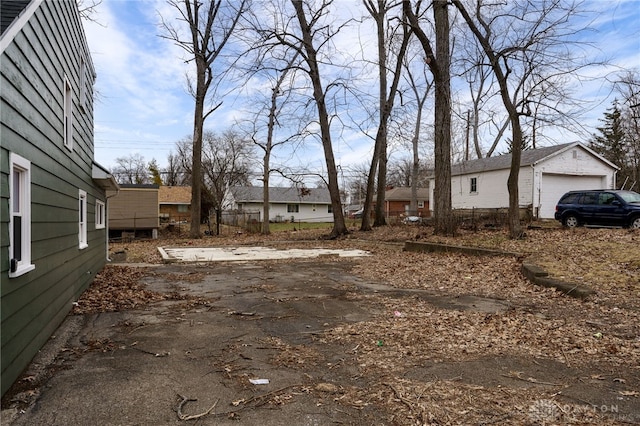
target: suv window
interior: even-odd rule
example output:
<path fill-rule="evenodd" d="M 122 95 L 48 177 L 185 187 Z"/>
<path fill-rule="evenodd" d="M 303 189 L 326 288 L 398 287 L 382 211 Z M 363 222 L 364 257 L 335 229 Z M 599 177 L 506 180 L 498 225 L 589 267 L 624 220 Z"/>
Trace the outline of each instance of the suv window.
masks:
<path fill-rule="evenodd" d="M 582 194 L 580 193 L 570 193 L 561 199 L 560 204 L 577 204 Z"/>
<path fill-rule="evenodd" d="M 616 199 L 615 195 L 611 193 L 600 193 L 599 196 L 599 204 L 602 205 L 611 205 L 613 201 L 617 200 Z"/>
<path fill-rule="evenodd" d="M 598 204 L 598 198 L 599 198 L 597 193 L 589 192 L 583 195 L 581 202 L 581 204 L 589 205 L 594 204 Z"/>

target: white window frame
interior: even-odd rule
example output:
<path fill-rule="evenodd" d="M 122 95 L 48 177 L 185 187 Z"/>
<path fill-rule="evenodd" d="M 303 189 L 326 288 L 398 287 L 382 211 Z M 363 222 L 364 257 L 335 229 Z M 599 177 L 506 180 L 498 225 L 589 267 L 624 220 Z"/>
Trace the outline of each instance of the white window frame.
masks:
<path fill-rule="evenodd" d="M 65 74 L 64 78 L 63 89 L 63 141 L 64 145 L 69 151 L 73 151 L 73 91 L 69 80 Z"/>
<path fill-rule="evenodd" d="M 425 205 L 424 201 L 417 201 L 417 207 L 420 208 L 424 208 L 425 206 Z"/>
<path fill-rule="evenodd" d="M 31 262 L 31 162 L 14 153 L 10 153 L 10 159 L 9 188 L 10 193 L 9 200 L 10 211 L 9 224 L 9 246 L 10 266 L 9 277 L 11 278 L 20 276 L 36 268 Z M 21 217 L 20 237 L 20 259 L 16 260 L 14 256 L 14 251 L 17 237 L 14 233 L 15 222 L 17 217 Z M 15 193 L 17 188 L 18 195 Z"/>
<path fill-rule="evenodd" d="M 292 204 L 287 204 L 287 213 L 299 213 L 299 204 L 295 204 L 291 203 Z"/>
<path fill-rule="evenodd" d="M 96 229 L 104 229 L 106 226 L 105 214 L 106 212 L 105 204 L 103 201 L 97 200 L 96 199 L 95 214 L 95 225 Z"/>
<path fill-rule="evenodd" d="M 87 80 L 86 76 L 87 72 L 87 68 L 86 63 L 84 58 L 80 58 L 80 71 L 79 69 L 80 76 L 79 99 L 79 105 L 80 111 L 86 113 L 85 105 L 87 101 L 87 95 L 86 86 Z"/>
<path fill-rule="evenodd" d="M 79 231 L 78 235 L 79 241 L 79 249 L 84 249 L 88 247 L 87 236 L 87 195 L 86 191 L 79 190 L 78 204 L 79 222 Z"/>

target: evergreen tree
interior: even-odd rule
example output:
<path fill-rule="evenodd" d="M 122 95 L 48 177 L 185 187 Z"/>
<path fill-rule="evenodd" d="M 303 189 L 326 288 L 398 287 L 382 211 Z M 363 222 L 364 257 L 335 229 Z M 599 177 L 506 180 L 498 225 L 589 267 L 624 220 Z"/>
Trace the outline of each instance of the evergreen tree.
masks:
<path fill-rule="evenodd" d="M 159 167 L 156 160 L 152 159 L 147 166 L 150 173 L 151 173 L 153 184 L 159 185 L 159 186 L 163 184 L 160 173 Z"/>
<path fill-rule="evenodd" d="M 522 140 L 521 147 L 521 151 L 525 151 L 533 149 L 533 146 L 531 142 L 531 138 L 527 135 L 523 135 Z M 512 154 L 513 152 L 513 142 L 511 138 L 507 138 L 506 142 L 507 146 L 507 151 L 503 154 Z"/>
<path fill-rule="evenodd" d="M 620 168 L 617 176 L 618 186 L 622 186 L 630 175 L 628 140 L 622 120 L 622 116 L 620 107 L 616 98 L 613 103 L 613 106 L 604 113 L 604 118 L 600 120 L 603 122 L 603 126 L 597 128 L 599 133 L 594 135 L 589 143 L 589 147 Z"/>

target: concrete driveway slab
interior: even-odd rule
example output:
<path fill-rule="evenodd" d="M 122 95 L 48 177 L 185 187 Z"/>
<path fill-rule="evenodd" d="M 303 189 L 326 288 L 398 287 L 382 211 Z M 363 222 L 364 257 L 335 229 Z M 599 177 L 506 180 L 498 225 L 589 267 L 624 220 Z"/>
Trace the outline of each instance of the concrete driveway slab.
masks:
<path fill-rule="evenodd" d="M 243 246 L 239 247 L 159 247 L 159 250 L 165 263 L 178 262 L 214 262 L 237 261 L 273 260 L 286 259 L 304 259 L 315 258 L 327 256 L 348 257 L 355 257 L 370 256 L 369 252 L 362 250 L 355 249 L 349 250 L 316 248 L 312 249 L 277 249 L 269 247 L 252 247 Z"/>

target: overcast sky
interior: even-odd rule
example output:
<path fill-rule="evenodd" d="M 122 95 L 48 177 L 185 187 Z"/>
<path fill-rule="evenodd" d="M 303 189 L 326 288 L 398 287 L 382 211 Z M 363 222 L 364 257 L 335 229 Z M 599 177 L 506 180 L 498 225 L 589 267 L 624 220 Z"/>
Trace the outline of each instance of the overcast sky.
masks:
<path fill-rule="evenodd" d="M 114 167 L 116 158 L 138 153 L 148 161 L 155 158 L 161 166 L 166 165 L 166 159 L 176 142 L 192 133 L 193 119 L 193 100 L 187 92 L 186 77 L 190 65 L 185 63 L 183 52 L 169 41 L 160 37 L 159 16 L 172 17 L 176 12 L 162 0 L 104 0 L 97 8 L 96 22 L 84 22 L 89 46 L 97 73 L 95 113 L 95 160 L 109 168 Z M 595 76 L 606 76 L 618 69 L 640 68 L 640 0 L 592 0 L 587 2 L 587 8 L 599 12 L 586 18 L 591 22 L 590 40 L 596 47 L 589 52 L 595 57 L 608 58 L 613 66 L 588 70 Z M 346 169 L 353 164 L 363 164 L 371 156 L 371 141 L 347 130 L 334 140 L 337 163 Z M 585 125 L 594 129 L 606 108 L 612 106 L 611 87 L 604 77 L 583 85 L 581 95 L 594 107 L 585 117 Z M 205 127 L 212 130 L 223 130 L 232 126 L 243 114 L 246 91 L 239 90 L 223 98 L 223 106 L 207 120 Z M 281 157 L 279 161 L 295 163 L 321 171 L 325 166 L 320 144 L 307 143 L 304 150 Z M 364 12 L 359 0 L 338 0 L 340 6 L 356 14 Z M 355 46 L 352 33 L 340 42 L 342 46 Z M 366 31 L 358 30 L 359 40 L 367 39 Z"/>

